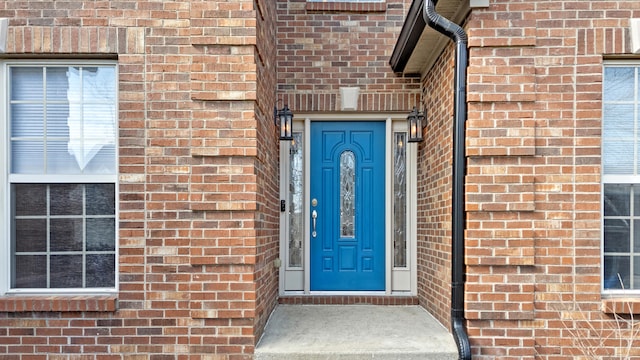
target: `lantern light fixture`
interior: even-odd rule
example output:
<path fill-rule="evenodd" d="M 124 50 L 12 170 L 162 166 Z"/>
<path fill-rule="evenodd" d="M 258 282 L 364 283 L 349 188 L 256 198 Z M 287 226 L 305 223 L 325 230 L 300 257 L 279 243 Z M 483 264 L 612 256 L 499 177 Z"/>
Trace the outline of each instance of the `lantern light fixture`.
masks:
<path fill-rule="evenodd" d="M 279 139 L 289 141 L 293 140 L 292 131 L 292 126 L 293 114 L 288 105 L 284 105 L 282 109 L 278 110 L 274 107 L 276 125 L 279 126 L 280 134 Z"/>
<path fill-rule="evenodd" d="M 425 115 L 423 112 L 419 112 L 415 106 L 407 118 L 408 122 L 409 135 L 407 141 L 410 142 L 423 142 L 423 128 L 425 124 Z"/>

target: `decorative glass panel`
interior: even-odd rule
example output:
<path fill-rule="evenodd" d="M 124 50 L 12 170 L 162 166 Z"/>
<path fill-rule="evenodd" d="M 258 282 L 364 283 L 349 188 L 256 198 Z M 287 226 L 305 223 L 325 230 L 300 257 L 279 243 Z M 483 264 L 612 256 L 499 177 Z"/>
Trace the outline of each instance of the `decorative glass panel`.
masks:
<path fill-rule="evenodd" d="M 303 214 L 303 152 L 302 133 L 297 132 L 293 134 L 293 139 L 290 146 L 290 151 L 289 161 L 291 165 L 289 184 L 289 215 L 290 227 L 288 267 L 302 267 L 304 217 Z"/>
<path fill-rule="evenodd" d="M 402 132 L 398 132 L 394 134 L 394 167 L 393 190 L 394 197 L 393 201 L 394 241 L 394 267 L 407 267 L 407 237 L 406 233 L 407 229 L 406 218 L 406 162 L 406 133 Z"/>
<path fill-rule="evenodd" d="M 349 151 L 344 151 L 340 157 L 340 233 L 341 237 L 355 237 L 355 184 L 356 180 L 355 175 L 355 156 L 353 152 Z"/>

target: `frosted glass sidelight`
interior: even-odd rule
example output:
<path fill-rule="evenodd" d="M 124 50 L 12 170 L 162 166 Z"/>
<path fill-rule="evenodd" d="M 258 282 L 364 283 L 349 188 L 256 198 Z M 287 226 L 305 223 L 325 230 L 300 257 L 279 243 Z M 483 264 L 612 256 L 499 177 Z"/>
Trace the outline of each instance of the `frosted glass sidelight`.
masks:
<path fill-rule="evenodd" d="M 291 166 L 289 185 L 289 218 L 290 226 L 288 267 L 302 267 L 303 241 L 304 227 L 303 204 L 303 141 L 302 133 L 298 132 L 293 133 L 293 139 L 290 146 L 289 159 Z"/>
<path fill-rule="evenodd" d="M 406 142 L 406 133 L 397 131 L 394 135 L 394 157 L 393 198 L 393 220 L 394 232 L 393 236 L 394 244 L 394 267 L 399 268 L 407 267 L 407 238 L 406 233 L 407 229 L 406 218 Z"/>
<path fill-rule="evenodd" d="M 354 153 L 350 151 L 344 151 L 340 157 L 340 221 L 341 237 L 355 237 L 355 185 L 356 179 L 355 174 L 356 162 Z"/>

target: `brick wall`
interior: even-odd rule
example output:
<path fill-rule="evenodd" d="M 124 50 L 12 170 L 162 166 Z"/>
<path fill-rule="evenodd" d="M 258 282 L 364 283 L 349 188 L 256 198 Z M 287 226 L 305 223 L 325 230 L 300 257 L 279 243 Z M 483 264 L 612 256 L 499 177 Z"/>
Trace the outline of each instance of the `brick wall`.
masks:
<path fill-rule="evenodd" d="M 601 89 L 603 56 L 629 53 L 628 18 L 640 16 L 640 4 L 636 1 L 518 1 L 492 0 L 489 9 L 474 9 L 466 24 L 470 38 L 470 61 L 468 81 L 469 120 L 467 126 L 467 254 L 466 314 L 475 359 L 572 359 L 580 356 L 587 336 L 608 340 L 595 346 L 603 357 L 620 356 L 618 339 L 626 337 L 625 332 L 609 332 L 605 329 L 617 327 L 612 315 L 602 311 L 603 302 L 600 293 L 600 171 Z"/>
<path fill-rule="evenodd" d="M 417 162 L 418 204 L 417 222 L 418 276 L 418 292 L 421 304 L 442 323 L 448 326 L 450 322 L 451 294 L 451 226 L 452 166 L 453 154 L 451 145 L 453 140 L 453 90 L 454 72 L 453 47 L 448 47 L 424 78 L 423 91 L 427 122 L 424 132 L 425 141 L 420 143 Z"/>
<path fill-rule="evenodd" d="M 277 208 L 278 147 L 272 112 L 275 96 L 275 5 L 263 0 L 218 1 L 200 0 L 164 1 L 14 1 L 0 2 L 0 17 L 10 18 L 6 56 L 22 55 L 38 59 L 70 57 L 117 59 L 119 74 L 119 201 L 119 257 L 120 287 L 117 296 L 102 298 L 88 297 L 0 298 L 0 359 L 19 359 L 22 353 L 32 359 L 83 354 L 83 358 L 126 359 L 249 359 L 277 298 L 277 272 L 272 263 L 278 252 Z"/>
<path fill-rule="evenodd" d="M 360 96 L 358 106 L 359 111 L 409 111 L 420 102 L 420 83 L 418 78 L 405 78 L 398 76 L 390 70 L 389 60 L 411 0 L 387 0 L 385 4 L 370 4 L 308 3 L 304 0 L 278 1 L 278 97 L 295 112 L 316 112 L 339 111 L 341 103 L 339 92 L 340 87 L 360 87 Z"/>

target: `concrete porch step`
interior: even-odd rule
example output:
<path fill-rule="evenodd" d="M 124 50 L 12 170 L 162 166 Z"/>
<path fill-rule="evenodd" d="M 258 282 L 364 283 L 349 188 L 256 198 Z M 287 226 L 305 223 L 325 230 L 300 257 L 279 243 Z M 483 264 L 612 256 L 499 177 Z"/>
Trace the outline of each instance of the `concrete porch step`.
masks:
<path fill-rule="evenodd" d="M 279 305 L 271 315 L 264 334 L 256 348 L 254 360 L 298 360 L 323 360 L 327 359 L 346 360 L 375 359 L 387 360 L 414 359 L 458 359 L 457 349 L 452 335 L 426 311 L 418 306 L 337 305 Z"/>

